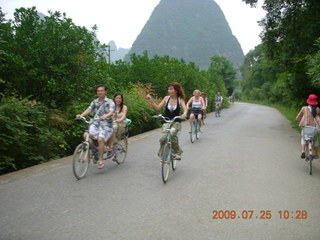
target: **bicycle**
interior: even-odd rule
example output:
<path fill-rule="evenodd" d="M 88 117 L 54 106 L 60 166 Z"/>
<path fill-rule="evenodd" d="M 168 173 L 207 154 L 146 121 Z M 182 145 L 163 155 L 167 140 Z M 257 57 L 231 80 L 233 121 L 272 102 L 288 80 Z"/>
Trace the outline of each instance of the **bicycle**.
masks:
<path fill-rule="evenodd" d="M 306 151 L 306 161 L 308 165 L 309 174 L 312 175 L 312 162 L 314 159 L 313 153 L 315 144 L 315 142 L 317 135 L 317 128 L 312 126 L 305 126 L 303 129 L 303 136 L 306 142 L 306 146 L 307 144 L 308 151 Z"/>
<path fill-rule="evenodd" d="M 193 122 L 191 123 L 190 130 L 190 140 L 192 144 L 195 140 L 196 139 L 198 140 L 199 139 L 200 127 L 199 122 L 197 118 L 197 116 L 198 115 L 194 114 Z M 193 109 L 192 107 L 191 111 L 194 110 L 194 111 L 198 111 L 200 113 L 199 109 Z"/>
<path fill-rule="evenodd" d="M 160 114 L 161 115 L 156 115 L 151 117 L 158 119 L 163 119 L 165 122 L 163 131 L 167 133 L 166 142 L 163 148 L 162 154 L 161 157 L 161 170 L 163 183 L 167 182 L 169 176 L 170 166 L 171 165 L 173 172 L 176 168 L 178 160 L 174 159 L 174 157 L 172 152 L 171 135 L 177 130 L 171 126 L 178 119 L 182 121 L 186 120 L 187 119 L 180 117 L 182 116 L 178 116 L 174 117 L 171 121 L 169 118 L 165 117 Z"/>
<path fill-rule="evenodd" d="M 221 117 L 220 113 L 221 111 L 221 103 L 216 103 L 215 108 L 215 116 L 217 117 Z"/>
<path fill-rule="evenodd" d="M 76 147 L 73 156 L 72 167 L 74 176 L 79 180 L 85 177 L 86 174 L 90 163 L 90 159 L 96 165 L 99 158 L 98 145 L 97 141 L 91 138 L 88 133 L 86 136 L 85 140 Z M 105 161 L 108 159 L 115 161 L 118 165 L 124 162 L 126 158 L 128 146 L 128 131 L 126 125 L 126 128 L 120 139 L 115 142 L 112 147 L 111 153 L 109 155 L 106 151 L 103 156 L 103 160 Z M 75 120 L 82 120 L 89 125 L 92 123 L 84 117 L 80 117 Z"/>

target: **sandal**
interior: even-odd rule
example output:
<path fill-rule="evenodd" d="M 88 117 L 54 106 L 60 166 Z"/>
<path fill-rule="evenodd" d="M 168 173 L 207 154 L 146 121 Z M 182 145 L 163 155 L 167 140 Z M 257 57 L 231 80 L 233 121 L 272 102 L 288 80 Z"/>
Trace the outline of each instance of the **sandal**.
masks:
<path fill-rule="evenodd" d="M 103 169 L 104 167 L 104 163 L 102 162 L 101 164 L 99 161 L 98 165 L 98 169 Z"/>
<path fill-rule="evenodd" d="M 174 159 L 177 160 L 181 160 L 181 156 L 177 155 L 176 155 Z"/>

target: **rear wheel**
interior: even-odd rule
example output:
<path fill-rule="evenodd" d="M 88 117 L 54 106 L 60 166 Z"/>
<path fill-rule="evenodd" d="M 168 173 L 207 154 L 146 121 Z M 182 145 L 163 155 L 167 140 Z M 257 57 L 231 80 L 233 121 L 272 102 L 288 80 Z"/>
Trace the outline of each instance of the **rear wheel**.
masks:
<path fill-rule="evenodd" d="M 309 174 L 312 175 L 312 156 L 308 156 L 308 166 Z"/>
<path fill-rule="evenodd" d="M 89 144 L 84 143 L 80 143 L 76 148 L 73 155 L 73 172 L 75 177 L 79 180 L 83 178 L 86 174 L 87 173 L 90 160 L 89 159 L 89 153 L 90 151 Z"/>
<path fill-rule="evenodd" d="M 307 160 L 308 166 L 309 174 L 312 175 L 312 160 L 313 162 L 312 150 L 314 145 L 313 141 L 310 141 L 309 139 L 308 144 L 308 156 L 306 156 L 308 161 Z"/>
<path fill-rule="evenodd" d="M 166 144 L 164 147 L 162 157 L 162 164 L 161 168 L 162 176 L 163 183 L 166 183 L 168 179 L 170 168 L 170 159 L 171 155 L 169 146 Z"/>
<path fill-rule="evenodd" d="M 113 148 L 113 149 L 115 152 L 114 160 L 119 164 L 123 163 L 125 161 L 127 154 L 128 144 L 127 139 L 126 137 L 114 143 Z"/>

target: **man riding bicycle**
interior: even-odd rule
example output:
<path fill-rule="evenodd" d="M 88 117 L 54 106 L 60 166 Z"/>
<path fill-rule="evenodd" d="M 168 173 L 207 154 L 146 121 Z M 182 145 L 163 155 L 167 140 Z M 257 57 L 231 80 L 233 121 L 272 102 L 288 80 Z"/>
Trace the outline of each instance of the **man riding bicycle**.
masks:
<path fill-rule="evenodd" d="M 91 138 L 98 140 L 98 145 L 99 157 L 98 168 L 100 169 L 104 168 L 103 157 L 105 145 L 107 141 L 111 136 L 113 132 L 112 125 L 112 116 L 115 110 L 115 104 L 112 100 L 107 98 L 106 95 L 107 90 L 105 85 L 98 85 L 96 89 L 98 98 L 92 101 L 89 107 L 82 113 L 77 115 L 77 118 L 86 116 L 92 112 L 96 114 L 95 115 L 93 121 L 89 127 L 89 133 Z M 86 136 L 87 132 L 84 133 L 84 139 Z"/>
<path fill-rule="evenodd" d="M 217 92 L 217 96 L 216 94 L 215 99 L 216 108 L 219 108 L 221 111 L 222 102 L 223 104 L 223 98 L 220 93 L 221 92 Z"/>

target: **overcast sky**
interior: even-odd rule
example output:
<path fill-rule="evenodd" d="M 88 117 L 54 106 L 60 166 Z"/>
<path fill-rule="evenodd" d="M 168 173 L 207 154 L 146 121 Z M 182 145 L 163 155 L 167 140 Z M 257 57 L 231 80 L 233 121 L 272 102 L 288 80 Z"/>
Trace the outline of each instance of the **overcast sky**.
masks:
<path fill-rule="evenodd" d="M 109 43 L 109 41 L 114 40 L 118 48 L 130 48 L 138 35 L 149 18 L 154 8 L 159 4 L 160 0 L 2 0 L 0 5 L 8 20 L 13 18 L 14 9 L 21 7 L 30 7 L 35 6 L 39 12 L 46 14 L 48 10 L 58 11 L 66 13 L 68 18 L 71 18 L 75 24 L 86 27 L 90 30 L 95 23 L 98 27 L 97 38 L 103 43 Z M 252 8 L 240 0 L 215 0 L 221 8 L 224 13 L 233 33 L 238 39 L 245 54 L 261 42 L 259 35 L 262 29 L 258 25 L 257 21 L 262 19 L 266 13 L 260 7 L 256 8 Z"/>

